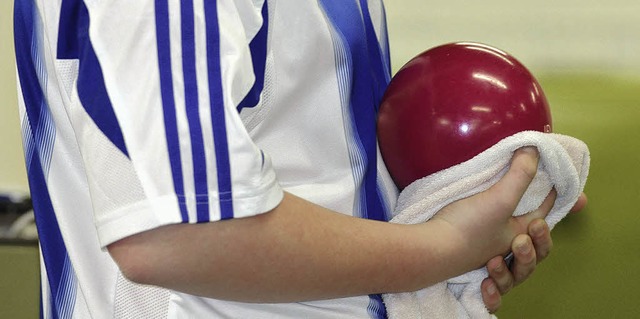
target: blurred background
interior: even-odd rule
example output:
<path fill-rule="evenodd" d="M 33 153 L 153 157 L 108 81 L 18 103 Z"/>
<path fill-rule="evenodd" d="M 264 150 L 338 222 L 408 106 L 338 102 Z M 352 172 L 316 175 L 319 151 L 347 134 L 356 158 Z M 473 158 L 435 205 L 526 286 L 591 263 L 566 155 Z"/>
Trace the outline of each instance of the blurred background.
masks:
<path fill-rule="evenodd" d="M 591 154 L 591 169 L 586 189 L 590 202 L 584 211 L 566 218 L 552 232 L 555 246 L 549 258 L 539 265 L 532 278 L 505 296 L 502 307 L 497 314 L 499 318 L 640 318 L 640 220 L 638 202 L 640 195 L 640 1 L 626 0 L 596 1 L 592 0 L 474 1 L 393 0 L 386 3 L 393 70 L 397 70 L 412 57 L 433 46 L 456 41 L 475 41 L 495 46 L 514 55 L 537 77 L 543 88 L 551 106 L 555 132 L 576 137 L 588 143 Z"/>
<path fill-rule="evenodd" d="M 0 0 L 0 152 L 1 156 L 0 161 L 0 234 L 4 235 L 12 224 L 17 220 L 16 210 L 6 205 L 9 200 L 14 201 L 14 197 L 24 197 L 28 190 L 17 107 L 14 48 L 12 32 L 13 28 L 12 24 L 13 0 Z M 38 318 L 39 308 L 39 256 L 36 241 L 6 240 L 0 235 L 0 318 Z"/>
<path fill-rule="evenodd" d="M 507 0 L 469 1 L 388 0 L 386 4 L 393 69 L 397 70 L 412 57 L 433 46 L 456 41 L 476 41 L 495 46 L 512 54 L 530 69 L 540 82 L 551 105 L 555 132 L 576 137 L 586 142 L 591 149 L 592 165 L 586 189 L 590 201 L 586 209 L 563 220 L 553 231 L 555 246 L 551 256 L 541 265 L 531 279 L 508 294 L 497 316 L 504 318 L 640 318 L 640 220 L 637 202 L 640 197 L 640 29 L 640 2 L 629 0 L 596 1 L 592 0 L 544 0 L 515 3 Z M 0 140 L 2 159 L 0 163 L 0 191 L 20 194 L 27 191 L 16 102 L 15 74 L 12 33 L 12 0 L 2 0 L 0 4 Z M 38 250 L 34 242 L 0 241 L 0 318 L 36 318 L 38 313 Z"/>

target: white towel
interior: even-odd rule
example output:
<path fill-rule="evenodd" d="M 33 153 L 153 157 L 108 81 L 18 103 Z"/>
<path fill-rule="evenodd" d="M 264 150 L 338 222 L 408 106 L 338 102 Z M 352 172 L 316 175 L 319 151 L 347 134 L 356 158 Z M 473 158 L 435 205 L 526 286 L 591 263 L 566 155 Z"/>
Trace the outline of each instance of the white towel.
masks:
<path fill-rule="evenodd" d="M 585 143 L 575 138 L 559 134 L 524 131 L 506 138 L 470 160 L 420 179 L 407 186 L 400 194 L 391 222 L 403 224 L 415 224 L 427 221 L 441 209 L 454 201 L 474 195 L 487 189 L 498 181 L 508 170 L 513 153 L 518 149 L 525 146 L 536 146 L 540 155 L 537 174 L 515 210 L 514 216 L 522 215 L 535 210 L 540 206 L 553 187 L 557 192 L 557 200 L 545 220 L 551 229 L 568 213 L 584 189 L 590 165 L 589 151 Z M 489 314 L 482 300 L 480 284 L 489 275 L 484 267 L 415 292 L 383 295 L 389 319 L 403 319 L 426 318 L 433 319 L 472 318 L 496 318 Z"/>

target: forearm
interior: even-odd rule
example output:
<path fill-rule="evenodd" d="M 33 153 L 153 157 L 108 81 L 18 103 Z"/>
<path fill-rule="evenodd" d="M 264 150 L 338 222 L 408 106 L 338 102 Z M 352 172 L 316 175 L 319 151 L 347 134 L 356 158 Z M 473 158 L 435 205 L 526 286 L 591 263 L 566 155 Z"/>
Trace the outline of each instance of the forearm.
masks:
<path fill-rule="evenodd" d="M 460 259 L 451 248 L 452 241 L 440 228 L 427 225 L 398 225 L 349 217 L 328 210 L 286 193 L 281 204 L 271 212 L 254 217 L 197 225 L 171 225 L 129 237 L 109 246 L 109 250 L 127 277 L 140 283 L 156 285 L 192 294 L 215 298 L 251 302 L 285 302 L 331 298 L 374 293 L 416 290 L 471 269 L 469 265 L 452 265 L 451 260 Z"/>

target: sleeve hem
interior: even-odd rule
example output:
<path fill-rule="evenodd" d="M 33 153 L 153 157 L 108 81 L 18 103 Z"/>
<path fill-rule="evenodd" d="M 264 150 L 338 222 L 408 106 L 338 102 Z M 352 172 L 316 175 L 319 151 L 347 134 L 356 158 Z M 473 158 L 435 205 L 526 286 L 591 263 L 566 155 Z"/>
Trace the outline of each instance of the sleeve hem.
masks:
<path fill-rule="evenodd" d="M 162 226 L 182 223 L 177 196 L 172 194 L 167 196 L 145 200 L 119 209 L 107 214 L 108 218 L 104 218 L 96 221 L 100 244 L 103 249 L 110 244 L 126 237 Z M 234 218 L 250 217 L 271 211 L 283 200 L 284 192 L 277 182 L 273 181 L 270 185 L 254 196 L 245 196 L 233 199 L 234 211 Z M 210 203 L 219 203 L 218 193 L 212 193 L 208 195 Z M 212 213 L 209 222 L 220 221 L 220 214 Z"/>

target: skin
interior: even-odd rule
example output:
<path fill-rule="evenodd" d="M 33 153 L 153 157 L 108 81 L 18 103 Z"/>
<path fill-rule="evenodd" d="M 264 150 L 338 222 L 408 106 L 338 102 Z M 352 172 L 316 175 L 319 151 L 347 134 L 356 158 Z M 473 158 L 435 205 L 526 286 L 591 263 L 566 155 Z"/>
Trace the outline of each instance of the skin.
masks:
<path fill-rule="evenodd" d="M 528 227 L 528 233 L 519 235 L 514 238 L 511 249 L 514 253 L 514 261 L 512 267 L 508 268 L 502 256 L 497 256 L 488 261 L 486 265 L 489 275 L 482 283 L 481 287 L 483 300 L 487 308 L 491 313 L 495 312 L 500 308 L 501 302 L 501 296 L 507 293 L 516 286 L 528 279 L 535 269 L 537 264 L 544 260 L 549 254 L 553 246 L 553 242 L 550 234 L 550 230 L 544 219 L 536 219 L 531 222 Z M 575 213 L 581 211 L 586 205 L 588 200 L 586 194 L 582 193 L 570 212 Z M 556 195 L 553 191 L 543 204 L 541 209 L 550 209 L 549 205 L 553 205 Z"/>
<path fill-rule="evenodd" d="M 356 218 L 334 212 L 287 193 L 280 205 L 270 212 L 253 217 L 196 225 L 169 225 L 128 237 L 109 245 L 108 250 L 127 278 L 138 283 L 159 286 L 195 295 L 233 301 L 270 303 L 315 300 L 378 293 L 414 291 L 486 265 L 492 269 L 499 268 L 499 260 L 512 248 L 516 253 L 513 283 L 526 279 L 541 256 L 547 255 L 551 244 L 549 233 L 540 222 L 548 213 L 554 198 L 550 197 L 540 209 L 524 216 L 513 217 L 512 213 L 536 172 L 538 158 L 535 149 L 522 149 L 515 153 L 510 170 L 502 179 L 487 191 L 453 203 L 444 208 L 430 221 L 416 225 L 399 225 Z M 491 301 L 510 288 L 504 273 L 510 273 L 505 266 L 500 274 L 491 273 L 491 277 L 483 283 L 483 294 L 487 293 Z M 524 252 L 518 249 L 523 240 L 534 249 Z"/>

